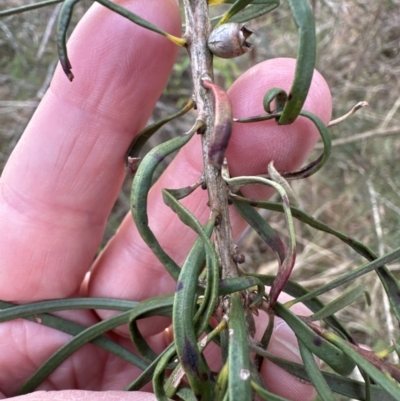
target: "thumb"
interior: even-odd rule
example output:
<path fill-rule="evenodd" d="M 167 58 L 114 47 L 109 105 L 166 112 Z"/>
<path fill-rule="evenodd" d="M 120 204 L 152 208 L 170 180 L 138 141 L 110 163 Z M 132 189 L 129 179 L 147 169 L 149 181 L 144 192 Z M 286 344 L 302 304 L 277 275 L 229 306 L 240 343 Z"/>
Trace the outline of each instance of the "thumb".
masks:
<path fill-rule="evenodd" d="M 154 394 L 141 392 L 115 391 L 100 392 L 77 390 L 64 390 L 62 391 L 40 391 L 20 396 L 9 398 L 9 400 L 18 401 L 95 401 L 157 401 Z"/>

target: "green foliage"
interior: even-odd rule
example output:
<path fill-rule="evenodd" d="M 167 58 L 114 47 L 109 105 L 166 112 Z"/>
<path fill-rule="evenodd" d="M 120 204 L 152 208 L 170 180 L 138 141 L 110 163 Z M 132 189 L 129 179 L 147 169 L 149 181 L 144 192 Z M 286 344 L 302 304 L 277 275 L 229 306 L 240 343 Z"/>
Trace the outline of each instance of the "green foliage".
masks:
<path fill-rule="evenodd" d="M 255 393 L 264 399 L 279 400 L 283 398 L 270 394 L 259 379 L 259 372 L 250 361 L 250 351 L 256 353 L 259 367 L 263 358 L 270 360 L 300 379 L 312 382 L 322 400 L 333 401 L 337 393 L 360 400 L 372 399 L 391 400 L 400 398 L 400 391 L 393 379 L 399 381 L 400 375 L 397 367 L 385 361 L 382 355 L 364 351 L 334 314 L 356 302 L 365 291 L 361 286 L 353 287 L 326 305 L 317 297 L 372 271 L 379 279 L 396 317 L 400 319 L 400 290 L 397 278 L 385 265 L 399 258 L 400 247 L 379 256 L 360 241 L 309 215 L 297 206 L 291 205 L 286 180 L 308 178 L 322 168 L 331 156 L 332 145 L 331 132 L 316 116 L 302 109 L 310 84 L 315 65 L 317 40 L 312 9 L 307 1 L 289 0 L 289 8 L 298 29 L 299 43 L 295 78 L 289 94 L 278 88 L 268 91 L 264 100 L 265 115 L 247 117 L 237 121 L 244 124 L 264 120 L 275 120 L 277 124 L 292 124 L 299 115 L 312 121 L 320 133 L 323 144 L 323 154 L 299 170 L 278 176 L 230 178 L 225 166 L 215 168 L 216 174 L 221 174 L 231 191 L 230 196 L 239 212 L 274 252 L 279 266 L 276 276 L 259 275 L 243 271 L 235 277 L 226 277 L 219 265 L 218 252 L 211 237 L 220 216 L 215 212 L 205 227 L 178 201 L 198 189 L 200 182 L 186 188 L 162 191 L 164 202 L 178 215 L 181 221 L 197 233 L 198 238 L 182 267 L 178 265 L 163 249 L 148 226 L 147 199 L 155 170 L 166 157 L 186 145 L 192 136 L 203 128 L 204 122 L 197 119 L 186 136 L 177 136 L 152 148 L 141 161 L 139 155 L 145 144 L 161 127 L 189 111 L 193 105 L 190 101 L 183 109 L 150 125 L 140 133 L 127 151 L 126 160 L 130 171 L 135 175 L 132 185 L 130 208 L 137 227 L 144 240 L 177 283 L 175 294 L 146 300 L 138 304 L 119 300 L 95 299 L 54 300 L 21 306 L 1 302 L 0 321 L 22 318 L 33 320 L 39 316 L 43 324 L 73 335 L 73 339 L 50 357 L 21 388 L 20 394 L 32 391 L 71 354 L 90 341 L 142 369 L 143 373 L 128 386 L 126 390 L 138 390 L 151 380 L 158 399 L 247 400 Z M 295 242 L 295 225 L 292 218 L 299 220 L 306 229 L 310 227 L 338 238 L 355 253 L 369 262 L 311 291 L 290 280 L 296 255 Z M 297 336 L 304 367 L 275 357 L 252 340 L 252 316 L 259 309 L 285 320 Z M 148 316 L 172 316 L 175 339 L 160 355 L 155 353 L 140 332 L 137 321 Z M 212 20 L 215 25 L 232 21 L 247 21 L 277 8 L 279 1 L 217 1 L 209 1 L 210 5 L 225 3 L 233 4 L 225 14 Z M 121 310 L 120 314 L 85 329 L 75 323 L 47 314 L 52 311 L 77 308 Z M 58 42 L 61 61 L 67 76 L 72 80 L 71 68 L 67 55 L 66 36 L 75 0 L 66 0 L 61 11 L 58 29 Z M 272 186 L 280 194 L 281 202 L 254 201 L 237 194 L 237 187 L 256 183 Z M 284 212 L 289 233 L 289 245 L 287 251 L 280 237 L 254 208 Z M 132 341 L 139 353 L 138 357 L 106 337 L 104 333 L 128 321 Z M 158 33 L 181 45 L 185 45 L 185 40 L 170 35 L 119 6 L 104 0 L 98 2 L 145 28 Z M 224 365 L 215 376 L 203 355 L 206 342 L 214 341 L 220 345 Z M 302 301 L 315 313 L 310 319 L 293 314 L 288 307 Z M 20 60 L 16 55 L 8 65 L 9 73 L 15 79 L 24 75 Z M 345 378 L 356 365 L 364 372 L 365 384 Z M 232 71 L 236 74 L 235 62 L 226 61 L 224 65 L 230 68 L 220 74 L 227 85 L 231 83 Z M 338 374 L 334 374 L 320 370 L 313 356 L 318 356 Z M 295 297 L 284 306 L 276 301 L 282 290 Z M 28 7 L 0 12 L 0 17 L 33 9 L 35 4 Z M 182 60 L 174 70 L 179 74 L 187 68 L 188 61 Z M 363 153 L 368 163 L 373 161 L 372 150 L 365 146 Z M 261 342 L 265 347 L 268 343 L 272 329 L 270 324 Z M 346 164 L 352 149 L 348 149 L 338 161 Z M 325 329 L 312 324 L 315 319 L 324 321 Z M 37 8 L 52 4 L 57 1 L 37 3 Z M 269 295 L 265 295 L 264 284 L 272 286 Z M 216 328 L 210 327 L 211 317 L 218 321 Z M 389 158 L 391 149 L 390 144 L 385 148 Z M 390 185 L 389 181 L 382 180 L 381 186 Z M 215 60 L 214 67 L 218 68 L 222 62 Z M 226 145 L 219 156 L 223 159 Z M 216 93 L 216 104 L 221 101 Z M 275 100 L 275 111 L 271 106 Z M 200 338 L 207 334 L 205 341 Z"/>

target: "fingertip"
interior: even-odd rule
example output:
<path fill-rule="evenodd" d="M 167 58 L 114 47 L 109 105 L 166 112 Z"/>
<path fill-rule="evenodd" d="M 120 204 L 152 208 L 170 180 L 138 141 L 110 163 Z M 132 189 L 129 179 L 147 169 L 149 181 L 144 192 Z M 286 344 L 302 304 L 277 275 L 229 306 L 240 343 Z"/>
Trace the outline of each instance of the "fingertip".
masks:
<path fill-rule="evenodd" d="M 228 162 L 235 160 L 229 165 L 232 176 L 265 174 L 270 161 L 274 161 L 275 167 L 280 171 L 293 171 L 299 168 L 311 152 L 320 136 L 318 131 L 311 121 L 303 117 L 299 117 L 292 125 L 277 125 L 274 120 L 252 123 L 235 123 L 227 153 Z M 278 58 L 265 61 L 254 66 L 241 76 L 232 86 L 228 92 L 232 104 L 234 118 L 242 118 L 265 114 L 263 107 L 263 99 L 266 92 L 273 87 L 277 87 L 289 92 L 295 74 L 296 60 L 288 58 Z M 309 92 L 303 108 L 317 115 L 324 123 L 328 123 L 331 117 L 332 107 L 332 101 L 329 87 L 320 73 L 315 70 Z M 264 197 L 272 195 L 270 190 L 267 195 L 265 191 L 253 191 L 252 196 L 260 193 Z"/>
<path fill-rule="evenodd" d="M 276 87 L 289 92 L 295 75 L 296 64 L 296 60 L 292 58 L 274 58 L 262 62 L 254 66 L 248 70 L 237 79 L 228 91 L 229 96 L 232 102 L 234 117 L 239 118 L 249 117 L 250 115 L 265 114 L 263 106 L 263 99 L 266 92 L 270 89 Z M 316 70 L 314 70 L 312 81 L 303 109 L 316 113 L 325 123 L 329 122 L 332 111 L 332 101 L 329 86 L 321 74 Z"/>
<path fill-rule="evenodd" d="M 126 110 L 125 106 L 136 93 L 147 93 L 150 99 L 154 92 L 158 97 L 158 92 L 155 88 L 164 86 L 177 53 L 177 46 L 161 35 L 135 24 L 122 16 L 95 3 L 84 16 L 72 34 L 67 46 L 73 72 L 75 77 L 71 84 L 59 64 L 51 85 L 52 92 L 58 93 L 72 103 L 86 109 L 94 108 L 97 113 L 113 117 L 117 120 L 124 120 L 120 113 Z M 119 4 L 167 32 L 177 36 L 181 36 L 181 24 L 180 13 L 175 0 L 165 0 L 161 2 L 154 0 L 125 0 Z M 152 53 L 155 57 L 146 57 Z M 146 98 L 141 101 L 146 105 Z M 146 109 L 142 115 L 147 116 Z"/>

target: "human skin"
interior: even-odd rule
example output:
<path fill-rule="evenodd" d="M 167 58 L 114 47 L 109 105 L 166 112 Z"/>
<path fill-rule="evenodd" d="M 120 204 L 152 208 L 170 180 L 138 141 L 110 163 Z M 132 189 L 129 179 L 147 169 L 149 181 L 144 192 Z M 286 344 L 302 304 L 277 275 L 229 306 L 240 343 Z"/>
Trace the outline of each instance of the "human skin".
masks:
<path fill-rule="evenodd" d="M 97 260 L 93 261 L 102 238 L 107 219 L 125 177 L 123 156 L 132 139 L 145 125 L 167 81 L 176 56 L 176 47 L 161 36 L 139 27 L 96 4 L 85 16 L 70 39 L 68 47 L 75 78 L 72 84 L 58 67 L 50 88 L 6 165 L 0 181 L 0 300 L 20 302 L 76 296 L 112 297 L 139 300 L 174 292 L 174 282 L 141 239 L 129 214 Z M 89 344 L 73 355 L 38 388 L 49 392 L 11 398 L 20 401 L 35 400 L 140 401 L 155 399 L 151 394 L 119 392 L 141 371 Z M 273 159 L 277 170 L 293 170 L 300 167 L 318 139 L 318 133 L 308 120 L 300 118 L 291 126 L 277 126 L 274 121 L 251 124 L 235 124 L 227 154 L 232 176 L 264 173 L 268 164 Z M 0 398 L 13 397 L 21 384 L 57 349 L 69 339 L 67 335 L 31 322 L 19 320 L 0 324 Z M 149 223 L 163 247 L 181 265 L 196 238 L 192 231 L 181 224 L 176 217 L 163 203 L 160 188 L 179 188 L 197 181 L 202 170 L 199 137 L 195 137 L 177 156 L 149 193 Z M 289 90 L 293 77 L 295 61 L 289 59 L 276 59 L 259 64 L 241 76 L 229 91 L 235 117 L 262 114 L 262 98 L 267 89 L 276 86 Z M 180 35 L 180 16 L 175 0 L 128 0 L 119 3 L 173 34 Z M 270 389 L 295 401 L 311 401 L 316 394 L 311 386 L 300 382 L 270 363 L 263 363 L 262 374 Z M 331 98 L 328 86 L 317 72 L 304 108 L 315 113 L 327 124 L 331 115 Z M 270 346 L 277 355 L 299 361 L 295 337 L 284 322 L 279 322 Z M 163 331 L 169 322 L 162 317 L 145 320 L 140 328 L 155 350 L 161 351 L 167 343 Z M 209 215 L 205 191 L 198 190 L 183 202 L 203 223 Z M 107 312 L 74 311 L 63 314 L 82 325 L 90 325 L 111 314 Z M 245 222 L 232 212 L 232 223 L 235 238 L 246 228 Z M 126 347 L 131 347 L 126 328 L 121 328 L 113 339 Z M 270 196 L 271 191 L 249 188 L 245 194 L 253 197 Z M 258 336 L 267 323 L 263 315 L 257 321 Z M 300 314 L 310 313 L 303 305 L 297 305 L 294 311 Z M 92 266 L 91 274 L 82 285 L 86 274 Z"/>

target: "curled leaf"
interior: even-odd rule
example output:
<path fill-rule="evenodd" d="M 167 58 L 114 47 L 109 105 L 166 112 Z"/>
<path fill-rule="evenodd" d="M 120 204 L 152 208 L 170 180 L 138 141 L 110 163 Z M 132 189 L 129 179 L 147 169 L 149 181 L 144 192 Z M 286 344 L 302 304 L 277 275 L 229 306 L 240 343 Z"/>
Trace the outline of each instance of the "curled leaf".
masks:
<path fill-rule="evenodd" d="M 228 146 L 232 130 L 232 123 L 233 123 L 231 106 L 230 101 L 225 91 L 217 85 L 208 80 L 203 80 L 204 87 L 212 90 L 215 101 L 215 114 L 212 141 L 210 145 L 208 154 L 209 158 L 209 163 L 220 168 L 224 160 L 226 150 Z"/>
<path fill-rule="evenodd" d="M 143 239 L 174 279 L 178 278 L 180 272 L 180 268 L 164 250 L 160 245 L 148 224 L 147 205 L 147 199 L 149 190 L 152 184 L 152 178 L 156 168 L 165 157 L 179 149 L 187 143 L 198 129 L 204 124 L 199 119 L 188 133 L 182 137 L 177 137 L 155 147 L 147 154 L 141 163 L 132 184 L 131 199 L 131 212 L 137 228 Z"/>
<path fill-rule="evenodd" d="M 133 140 L 130 145 L 126 153 L 125 158 L 125 162 L 126 170 L 132 174 L 134 174 L 137 170 L 140 160 L 139 154 L 143 147 L 150 138 L 163 126 L 167 123 L 185 114 L 193 108 L 194 104 L 194 100 L 189 100 L 183 108 L 177 112 L 144 128 Z"/>

